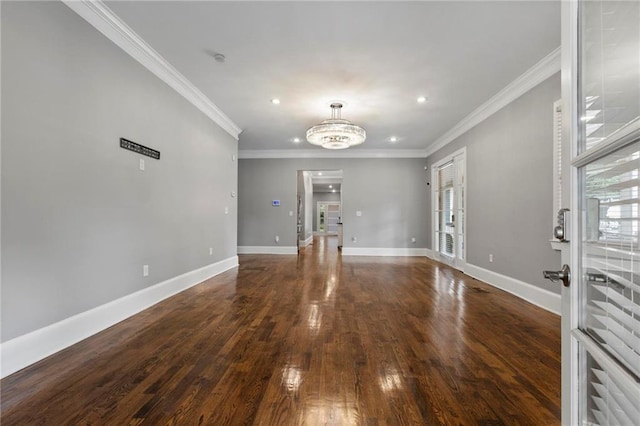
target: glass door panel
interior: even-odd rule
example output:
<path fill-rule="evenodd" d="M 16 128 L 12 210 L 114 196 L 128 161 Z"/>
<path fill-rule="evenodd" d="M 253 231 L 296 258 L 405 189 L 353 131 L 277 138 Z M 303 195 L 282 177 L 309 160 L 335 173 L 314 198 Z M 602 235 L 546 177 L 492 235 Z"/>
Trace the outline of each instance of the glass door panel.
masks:
<path fill-rule="evenodd" d="M 638 125 L 640 114 L 640 1 L 586 1 L 581 3 L 580 78 L 580 119 L 581 135 L 580 152 L 587 150 L 609 137 L 617 131 L 630 125 Z"/>
<path fill-rule="evenodd" d="M 582 240 L 581 244 L 582 282 L 580 289 L 580 299 L 579 330 L 584 333 L 582 344 L 595 346 L 599 351 L 584 350 L 587 361 L 582 373 L 585 378 L 586 391 L 581 410 L 584 419 L 593 424 L 631 424 L 628 419 L 639 419 L 631 395 L 619 392 L 615 386 L 615 382 L 640 383 L 640 253 L 638 240 L 640 204 L 640 134 L 638 140 L 586 165 L 580 169 L 582 188 Z M 599 366 L 603 361 L 618 366 L 616 376 Z M 593 359 L 597 353 L 601 353 L 600 360 Z"/>
<path fill-rule="evenodd" d="M 638 238 L 640 219 L 640 1 L 586 1 L 579 4 L 579 40 L 578 115 L 579 120 L 578 153 L 584 153 L 589 160 L 581 163 L 579 170 L 580 201 L 580 269 L 578 273 L 578 327 L 574 333 L 582 360 L 578 373 L 580 386 L 578 408 L 581 424 L 637 424 L 640 414 L 637 407 L 640 400 L 640 250 Z"/>
<path fill-rule="evenodd" d="M 454 211 L 454 182 L 455 172 L 454 163 L 451 162 L 440 167 L 438 171 L 438 204 L 437 209 L 438 225 L 436 229 L 439 253 L 450 258 L 454 257 L 454 240 L 455 236 Z"/>
<path fill-rule="evenodd" d="M 435 258 L 460 270 L 464 271 L 465 265 L 465 207 L 465 184 L 466 150 L 462 149 L 432 166 L 432 177 L 434 184 L 434 191 L 432 201 L 434 207 L 433 216 L 433 226 L 434 232 L 433 245 Z"/>
<path fill-rule="evenodd" d="M 326 221 L 327 233 L 337 234 L 338 230 L 338 223 L 340 219 L 340 203 L 327 203 L 327 214 Z"/>

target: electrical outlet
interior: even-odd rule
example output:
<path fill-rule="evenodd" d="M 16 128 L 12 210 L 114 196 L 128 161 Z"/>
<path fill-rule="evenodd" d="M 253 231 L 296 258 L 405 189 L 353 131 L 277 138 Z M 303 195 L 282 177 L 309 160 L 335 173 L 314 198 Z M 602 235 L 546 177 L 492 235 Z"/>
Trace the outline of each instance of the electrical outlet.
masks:
<path fill-rule="evenodd" d="M 279 243 L 279 239 L 280 240 L 278 235 L 276 235 L 275 238 L 275 242 L 278 243 Z"/>
<path fill-rule="evenodd" d="M 229 208 L 227 207 L 225 207 L 224 212 L 225 214 L 229 214 Z"/>
<path fill-rule="evenodd" d="M 357 217 L 361 217 L 362 216 L 362 212 L 360 211 L 356 211 L 356 215 Z"/>
<path fill-rule="evenodd" d="M 354 236 L 353 238 L 352 236 L 352 240 L 351 238 L 352 242 L 357 242 L 357 238 Z"/>
<path fill-rule="evenodd" d="M 411 242 L 415 244 L 416 243 L 416 239 L 417 238 L 413 237 L 411 238 Z"/>
<path fill-rule="evenodd" d="M 149 266 L 147 265 L 143 265 L 143 277 L 145 277 L 149 275 Z"/>
<path fill-rule="evenodd" d="M 289 216 L 292 217 L 293 215 L 293 211 L 289 211 Z"/>
<path fill-rule="evenodd" d="M 493 262 L 493 254 L 489 254 L 489 262 Z"/>

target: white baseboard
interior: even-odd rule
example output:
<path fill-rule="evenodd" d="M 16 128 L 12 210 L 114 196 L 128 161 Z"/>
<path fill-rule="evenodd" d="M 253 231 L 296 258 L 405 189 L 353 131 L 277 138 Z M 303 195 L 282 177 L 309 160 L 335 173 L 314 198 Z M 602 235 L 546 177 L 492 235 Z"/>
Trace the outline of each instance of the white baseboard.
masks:
<path fill-rule="evenodd" d="M 429 249 L 424 249 L 425 251 L 425 256 L 431 259 L 435 259 L 434 258 L 433 250 Z"/>
<path fill-rule="evenodd" d="M 561 316 L 561 295 L 549 291 L 533 285 L 492 271 L 467 263 L 465 267 L 465 273 L 473 277 L 517 296 L 546 310 Z"/>
<path fill-rule="evenodd" d="M 312 244 L 313 240 L 313 235 L 311 235 L 305 240 L 301 240 L 299 241 L 300 245 L 300 247 L 305 247 L 311 244 Z"/>
<path fill-rule="evenodd" d="M 281 254 L 286 255 L 293 254 L 297 254 L 297 247 L 293 246 L 238 246 L 237 250 L 238 254 Z"/>
<path fill-rule="evenodd" d="M 356 256 L 428 256 L 428 249 L 422 248 L 370 248 L 348 247 L 343 247 L 342 252 L 343 255 Z"/>
<path fill-rule="evenodd" d="M 0 377 L 5 377 L 105 329 L 156 304 L 161 301 L 223 272 L 238 266 L 238 256 L 233 256 L 216 263 L 191 271 L 68 318 L 58 322 L 5 342 L 0 345 Z"/>

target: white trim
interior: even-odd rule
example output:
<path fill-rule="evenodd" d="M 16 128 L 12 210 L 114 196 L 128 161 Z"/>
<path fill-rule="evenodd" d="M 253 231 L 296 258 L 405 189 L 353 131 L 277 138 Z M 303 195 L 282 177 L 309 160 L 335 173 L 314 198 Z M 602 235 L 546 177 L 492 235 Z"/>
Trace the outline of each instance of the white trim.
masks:
<path fill-rule="evenodd" d="M 370 248 L 348 247 L 343 247 L 342 254 L 346 256 L 410 256 L 414 257 L 418 256 L 429 257 L 430 250 L 425 248 Z"/>
<path fill-rule="evenodd" d="M 578 155 L 573 159 L 571 164 L 577 168 L 582 167 L 592 162 L 604 157 L 621 148 L 636 141 L 640 135 L 640 118 L 637 118 L 608 136 L 603 140 L 599 142 L 594 146 Z"/>
<path fill-rule="evenodd" d="M 311 235 L 305 240 L 301 240 L 299 241 L 300 247 L 305 247 L 311 244 L 312 244 L 313 240 L 313 235 Z"/>
<path fill-rule="evenodd" d="M 432 249 L 422 249 L 425 250 L 425 256 L 430 259 L 434 259 L 434 254 Z"/>
<path fill-rule="evenodd" d="M 557 315 L 561 315 L 561 295 L 557 294 L 533 285 L 480 267 L 467 262 L 465 273 L 470 276 L 485 282 L 493 286 L 506 291 Z"/>
<path fill-rule="evenodd" d="M 580 212 L 579 206 L 580 188 L 578 184 L 578 169 L 571 166 L 571 161 L 578 153 L 579 118 L 578 111 L 578 79 L 579 69 L 578 65 L 579 47 L 578 39 L 580 7 L 577 1 L 561 1 L 561 40 L 562 52 L 561 81 L 562 117 L 563 129 L 562 133 L 563 147 L 562 163 L 563 173 L 563 193 L 567 195 L 571 218 L 568 232 L 570 236 L 579 236 L 580 221 L 578 220 Z M 580 400 L 583 394 L 585 381 L 581 376 L 580 371 L 584 358 L 579 351 L 578 342 L 570 333 L 578 327 L 579 312 L 578 307 L 580 298 L 579 285 L 573 284 L 568 287 L 562 286 L 561 351 L 561 424 L 566 425 L 580 424 L 579 409 L 581 405 Z M 568 263 L 574 274 L 574 281 L 577 271 L 579 274 L 580 256 L 577 241 L 581 240 L 572 238 L 560 255 L 563 263 Z"/>
<path fill-rule="evenodd" d="M 221 273 L 238 266 L 238 256 L 233 256 L 216 263 L 194 270 L 86 311 L 45 327 L 7 341 L 0 345 L 1 359 L 1 366 L 0 377 L 5 377 L 42 359 L 93 335 L 174 295 Z"/>
<path fill-rule="evenodd" d="M 238 150 L 238 159 L 276 159 L 299 158 L 427 158 L 425 149 L 409 150 L 394 150 L 386 149 L 374 150 L 356 149 L 338 150 L 316 149 L 290 149 L 286 150 Z"/>
<path fill-rule="evenodd" d="M 298 252 L 296 246 L 238 246 L 237 250 L 239 254 L 270 254 L 289 255 L 291 254 L 296 255 Z"/>
<path fill-rule="evenodd" d="M 467 116 L 429 146 L 426 148 L 426 156 L 431 155 L 477 125 L 533 88 L 555 74 L 560 71 L 561 61 L 560 46 L 536 64 Z"/>
<path fill-rule="evenodd" d="M 118 46 L 186 99 L 237 140 L 241 129 L 205 95 L 138 35 L 100 0 L 62 0 L 65 4 Z"/>

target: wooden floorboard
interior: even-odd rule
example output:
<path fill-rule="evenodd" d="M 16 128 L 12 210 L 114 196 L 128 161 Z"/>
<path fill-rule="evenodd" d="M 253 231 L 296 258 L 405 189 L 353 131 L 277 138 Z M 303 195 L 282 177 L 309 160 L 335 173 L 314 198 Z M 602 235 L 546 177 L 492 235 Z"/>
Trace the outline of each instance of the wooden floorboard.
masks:
<path fill-rule="evenodd" d="M 300 255 L 240 255 L 240 267 L 212 278 L 1 381 L 1 425 L 142 424 L 368 425 L 551 425 L 560 423 L 560 317 L 427 258 L 340 257 L 333 237 L 316 237 L 313 245 L 303 249 Z"/>

